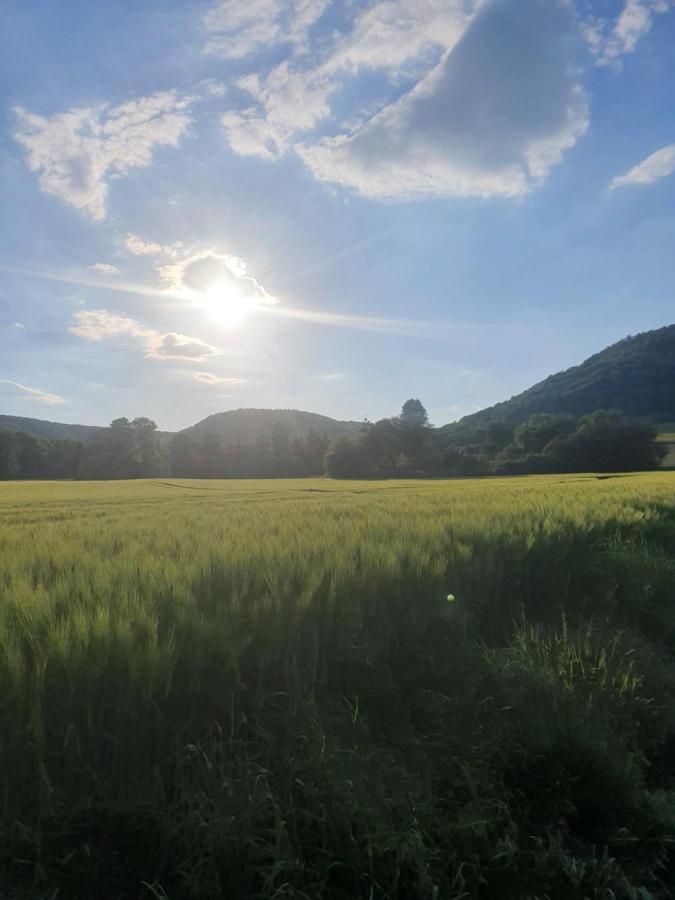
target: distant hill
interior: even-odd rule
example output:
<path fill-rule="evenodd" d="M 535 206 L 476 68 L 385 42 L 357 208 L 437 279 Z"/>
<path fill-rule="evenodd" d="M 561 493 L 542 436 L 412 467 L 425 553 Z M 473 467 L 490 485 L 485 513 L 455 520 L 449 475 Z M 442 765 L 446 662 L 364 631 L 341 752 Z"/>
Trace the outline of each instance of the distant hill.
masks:
<path fill-rule="evenodd" d="M 0 415 L 0 429 L 8 429 L 22 432 L 38 439 L 51 440 L 63 440 L 67 439 L 75 441 L 86 442 L 91 441 L 104 429 L 98 426 L 89 426 L 85 425 L 61 423 L 31 418 L 5 415 Z"/>
<path fill-rule="evenodd" d="M 522 422 L 535 412 L 565 413 L 581 415 L 600 409 L 619 409 L 628 416 L 644 419 L 659 425 L 675 422 L 675 324 L 628 337 L 594 355 L 579 365 L 553 375 L 518 395 L 439 429 L 442 433 L 455 434 L 494 422 Z M 252 444 L 261 436 L 271 437 L 274 425 L 279 423 L 285 426 L 291 438 L 304 438 L 311 429 L 333 441 L 341 437 L 355 435 L 364 425 L 356 421 L 342 421 L 318 414 L 293 409 L 237 409 L 212 415 L 180 432 L 196 438 L 209 434 L 219 434 L 225 445 Z M 0 415 L 0 428 L 14 429 L 42 439 L 70 439 L 87 443 L 103 431 L 102 427 L 60 423 L 15 416 Z M 173 436 L 170 432 L 158 433 L 165 446 Z M 675 426 L 660 430 L 675 431 Z"/>
<path fill-rule="evenodd" d="M 601 409 L 618 409 L 628 416 L 641 418 L 656 423 L 675 421 L 675 324 L 628 337 L 595 354 L 579 365 L 550 376 L 522 393 L 508 400 L 465 417 L 453 425 L 445 426 L 448 430 L 462 426 L 478 426 L 493 422 L 522 422 L 536 412 L 582 414 Z"/>
<path fill-rule="evenodd" d="M 342 421 L 318 414 L 303 411 L 287 409 L 238 409 L 212 415 L 183 430 L 183 433 L 195 438 L 200 438 L 207 434 L 218 434 L 226 445 L 240 444 L 253 444 L 260 436 L 270 437 L 275 424 L 279 423 L 285 426 L 291 438 L 304 438 L 312 429 L 320 435 L 326 435 L 331 440 L 357 433 L 362 427 L 363 423 L 352 421 Z"/>

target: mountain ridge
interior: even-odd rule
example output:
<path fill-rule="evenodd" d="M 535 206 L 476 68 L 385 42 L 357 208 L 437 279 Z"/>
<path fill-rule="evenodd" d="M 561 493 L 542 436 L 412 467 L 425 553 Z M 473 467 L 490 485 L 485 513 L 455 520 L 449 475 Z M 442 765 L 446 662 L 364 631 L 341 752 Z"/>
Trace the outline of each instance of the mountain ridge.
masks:
<path fill-rule="evenodd" d="M 484 426 L 492 422 L 521 423 L 535 413 L 565 413 L 581 415 L 600 409 L 617 409 L 630 417 L 644 419 L 656 424 L 675 423 L 675 323 L 661 328 L 628 336 L 599 351 L 577 365 L 553 374 L 509 399 L 440 427 L 439 431 L 447 432 Z M 270 437 L 276 423 L 284 425 L 291 439 L 306 437 L 311 429 L 333 440 L 358 434 L 364 422 L 337 419 L 317 413 L 294 409 L 240 408 L 213 414 L 177 432 L 159 432 L 160 441 L 167 442 L 177 433 L 199 438 L 209 434 L 217 434 L 228 444 L 251 444 L 261 436 Z M 104 426 L 71 424 L 20 416 L 0 415 L 0 428 L 20 431 L 42 440 L 69 439 L 87 443 L 106 430 Z"/>
<path fill-rule="evenodd" d="M 675 324 L 662 328 L 630 335 L 599 351 L 577 365 L 553 374 L 511 398 L 466 416 L 444 428 L 486 425 L 491 422 L 521 423 L 535 413 L 564 413 L 581 416 L 599 409 L 618 409 L 626 415 L 659 423 L 675 421 Z"/>

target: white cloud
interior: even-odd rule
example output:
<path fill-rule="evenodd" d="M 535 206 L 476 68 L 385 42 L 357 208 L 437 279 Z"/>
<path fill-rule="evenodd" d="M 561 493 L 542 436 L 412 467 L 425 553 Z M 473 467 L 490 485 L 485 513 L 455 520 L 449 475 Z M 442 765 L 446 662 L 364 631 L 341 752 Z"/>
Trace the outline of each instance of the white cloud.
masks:
<path fill-rule="evenodd" d="M 0 379 L 0 384 L 8 385 L 18 390 L 22 394 L 24 399 L 50 406 L 58 405 L 65 402 L 64 398 L 59 395 L 39 390 L 8 379 Z"/>
<path fill-rule="evenodd" d="M 654 15 L 666 13 L 673 7 L 673 0 L 625 0 L 623 8 L 617 19 L 612 23 L 605 20 L 591 19 L 584 23 L 583 34 L 588 43 L 592 53 L 596 56 L 598 65 L 605 65 L 617 62 L 623 56 L 634 51 L 639 41 L 652 30 Z"/>
<path fill-rule="evenodd" d="M 672 174 L 675 170 L 675 144 L 660 149 L 649 156 L 624 175 L 615 177 L 610 184 L 610 189 L 631 185 L 648 185 Z"/>
<path fill-rule="evenodd" d="M 386 107 L 353 133 L 299 146 L 297 150 L 317 179 L 345 184 L 365 196 L 390 199 L 436 196 L 512 197 L 522 195 L 545 178 L 564 152 L 575 144 L 588 126 L 588 101 L 577 80 L 567 50 L 574 24 L 568 8 L 541 0 L 500 0 L 477 14 L 458 43 L 414 89 Z"/>
<path fill-rule="evenodd" d="M 365 9 L 357 18 L 352 33 L 339 44 L 326 67 L 335 71 L 345 68 L 355 71 L 362 67 L 373 69 L 385 68 L 396 70 L 403 64 L 430 52 L 450 49 L 462 35 L 473 13 L 483 5 L 484 0 L 465 2 L 461 0 L 384 0 Z"/>
<path fill-rule="evenodd" d="M 89 310 L 78 312 L 75 316 L 76 324 L 68 328 L 70 332 L 89 341 L 98 341 L 126 334 L 135 337 L 148 337 L 157 335 L 155 331 L 144 329 L 133 319 L 115 314 L 105 310 Z"/>
<path fill-rule="evenodd" d="M 20 330 L 24 330 L 27 328 L 26 327 L 23 323 L 19 322 L 15 322 L 13 326 L 15 328 Z"/>
<path fill-rule="evenodd" d="M 162 247 L 157 243 L 150 241 L 145 241 L 133 234 L 128 234 L 123 242 L 130 253 L 134 255 L 155 255 L 162 252 Z"/>
<path fill-rule="evenodd" d="M 224 384 L 232 386 L 235 386 L 242 383 L 242 379 L 231 377 L 221 377 L 210 373 L 202 372 L 198 372 L 193 375 L 194 379 L 209 385 L 217 385 Z"/>
<path fill-rule="evenodd" d="M 242 59 L 259 49 L 282 43 L 297 45 L 302 43 L 308 31 L 328 7 L 329 0 L 239 0 L 221 0 L 209 8 L 202 17 L 202 23 L 208 35 L 204 52 L 226 59 Z"/>
<path fill-rule="evenodd" d="M 196 363 L 205 361 L 212 356 L 218 355 L 220 351 L 216 348 L 199 339 L 175 332 L 171 332 L 163 334 L 158 334 L 146 341 L 146 357 L 163 360 L 182 360 Z"/>
<path fill-rule="evenodd" d="M 262 307 L 275 306 L 279 302 L 278 298 L 270 294 L 260 282 L 250 274 L 244 260 L 234 255 L 222 253 L 212 248 L 205 248 L 190 251 L 179 261 L 158 267 L 157 272 L 168 293 L 193 303 L 197 308 L 203 309 L 223 325 L 235 324 L 244 315 Z"/>
<path fill-rule="evenodd" d="M 281 34 L 278 19 L 282 4 L 277 0 L 249 0 L 245 3 L 235 0 L 223 0 L 207 10 L 203 17 L 203 24 L 209 36 L 205 48 L 206 53 L 215 54 L 227 59 L 243 58 L 262 45 L 268 45 L 276 42 Z"/>
<path fill-rule="evenodd" d="M 157 147 L 166 146 L 175 147 L 191 123 L 189 109 L 193 98 L 179 96 L 175 91 L 165 91 L 142 97 L 114 107 L 107 104 L 76 108 L 47 118 L 16 107 L 20 125 L 13 137 L 25 148 L 28 168 L 38 174 L 41 187 L 46 192 L 59 197 L 96 220 L 105 219 L 109 180 L 127 175 L 131 169 L 148 166 Z"/>
<path fill-rule="evenodd" d="M 332 116 L 331 97 L 347 80 L 362 70 L 386 70 L 395 83 L 405 66 L 413 71 L 421 64 L 420 74 L 428 70 L 441 55 L 459 39 L 470 19 L 467 7 L 478 7 L 484 0 L 468 4 L 462 0 L 385 0 L 371 6 L 356 16 L 352 30 L 332 46 L 323 63 L 304 69 L 304 54 L 300 53 L 278 65 L 264 79 L 255 73 L 239 80 L 238 86 L 250 94 L 256 105 L 237 111 L 227 111 L 221 120 L 229 145 L 237 154 L 272 159 L 287 151 L 296 137 Z"/>
<path fill-rule="evenodd" d="M 92 270 L 106 274 L 116 274 L 120 271 L 113 264 L 97 262 L 91 266 Z"/>
<path fill-rule="evenodd" d="M 271 160 L 295 150 L 317 179 L 340 184 L 372 198 L 401 199 L 429 196 L 516 197 L 542 182 L 588 127 L 588 100 L 578 80 L 575 47 L 579 26 L 568 0 L 380 0 L 356 14 L 351 29 L 320 54 L 320 63 L 305 64 L 317 56 L 293 54 L 264 77 L 256 73 L 239 79 L 238 87 L 248 93 L 253 103 L 243 109 L 227 111 L 221 119 L 225 135 L 234 153 Z M 335 106 L 345 100 L 342 88 L 365 71 L 379 72 L 388 85 L 382 97 L 368 99 L 345 121 L 337 121 Z M 331 132 L 322 138 L 320 131 L 325 125 Z"/>
<path fill-rule="evenodd" d="M 197 338 L 174 332 L 163 333 L 142 327 L 136 320 L 104 310 L 90 310 L 77 313 L 74 318 L 75 324 L 70 327 L 71 333 L 90 341 L 100 342 L 104 340 L 126 336 L 140 340 L 144 348 L 144 355 L 148 358 L 163 360 L 178 360 L 196 363 L 203 362 L 220 353 L 218 349 Z"/>

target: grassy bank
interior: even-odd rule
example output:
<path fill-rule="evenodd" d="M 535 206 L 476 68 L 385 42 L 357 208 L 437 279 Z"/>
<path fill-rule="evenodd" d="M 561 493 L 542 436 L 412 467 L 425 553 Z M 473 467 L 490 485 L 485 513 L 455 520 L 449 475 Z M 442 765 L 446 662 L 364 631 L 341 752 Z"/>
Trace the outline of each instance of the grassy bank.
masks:
<path fill-rule="evenodd" d="M 8 898 L 67 897 L 271 898 L 666 897 L 672 889 L 675 813 L 675 475 L 659 473 L 608 477 L 579 476 L 420 482 L 240 481 L 228 482 L 10 483 L 0 487 L 0 778 L 0 887 Z"/>

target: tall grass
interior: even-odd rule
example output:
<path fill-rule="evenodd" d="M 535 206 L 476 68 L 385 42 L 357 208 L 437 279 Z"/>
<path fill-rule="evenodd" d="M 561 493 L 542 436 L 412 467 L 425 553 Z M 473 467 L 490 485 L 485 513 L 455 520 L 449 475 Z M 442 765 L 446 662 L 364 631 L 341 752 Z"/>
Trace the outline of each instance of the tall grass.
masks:
<path fill-rule="evenodd" d="M 9 897 L 80 896 L 423 898 L 486 896 L 668 896 L 674 819 L 675 677 L 675 476 L 659 473 L 599 478 L 587 476 L 440 482 L 218 481 L 4 484 L 0 490 L 0 823 L 0 886 Z"/>

